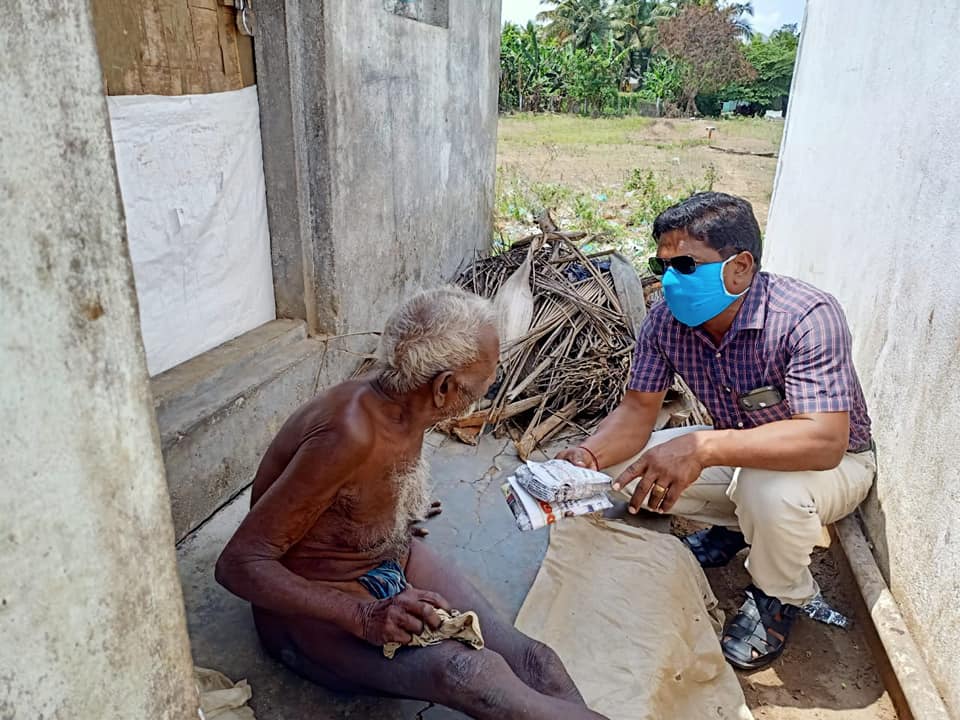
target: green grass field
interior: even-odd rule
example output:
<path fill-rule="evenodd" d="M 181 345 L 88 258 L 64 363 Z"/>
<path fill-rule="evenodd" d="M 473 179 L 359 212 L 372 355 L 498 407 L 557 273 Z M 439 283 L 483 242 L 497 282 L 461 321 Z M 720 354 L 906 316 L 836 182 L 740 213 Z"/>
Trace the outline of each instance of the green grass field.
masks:
<path fill-rule="evenodd" d="M 783 121 L 760 119 L 660 119 L 637 117 L 591 119 L 577 116 L 521 114 L 501 117 L 499 127 L 496 211 L 497 230 L 504 244 L 530 232 L 537 214 L 548 207 L 562 228 L 595 233 L 594 245 L 615 247 L 640 262 L 650 252 L 650 225 L 659 211 L 697 190 L 714 189 L 743 196 L 752 202 L 761 224 L 765 225 L 776 162 L 774 158 L 728 154 L 711 149 L 710 145 L 747 152 L 769 152 L 778 150 L 783 130 Z"/>
<path fill-rule="evenodd" d="M 644 139 L 665 121 L 661 119 L 633 116 L 618 118 L 588 118 L 575 115 L 539 115 L 525 113 L 503 116 L 500 120 L 500 143 L 518 146 L 538 146 L 544 144 L 555 144 L 560 146 L 581 145 L 618 145 L 636 142 L 653 145 L 693 146 L 709 144 L 709 140 L 698 132 L 703 125 L 712 125 L 718 128 L 718 135 L 764 141 L 774 150 L 779 146 L 783 126 L 781 122 L 755 118 L 713 119 L 701 121 L 668 120 L 676 128 L 660 141 L 655 137 Z M 684 133 L 684 123 L 688 125 L 689 133 Z"/>

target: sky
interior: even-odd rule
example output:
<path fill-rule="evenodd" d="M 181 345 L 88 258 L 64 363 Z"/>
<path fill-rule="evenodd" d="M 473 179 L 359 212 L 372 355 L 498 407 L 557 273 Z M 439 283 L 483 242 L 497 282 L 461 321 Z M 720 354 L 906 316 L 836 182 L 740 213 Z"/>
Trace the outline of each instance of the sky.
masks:
<path fill-rule="evenodd" d="M 803 12 L 804 0 L 753 0 L 753 4 L 755 13 L 751 23 L 755 31 L 767 34 L 785 24 L 790 23 L 801 23 Z M 529 20 L 535 19 L 537 13 L 544 9 L 539 0 L 502 0 L 502 16 L 504 21 L 510 21 L 520 24 L 525 24 Z"/>

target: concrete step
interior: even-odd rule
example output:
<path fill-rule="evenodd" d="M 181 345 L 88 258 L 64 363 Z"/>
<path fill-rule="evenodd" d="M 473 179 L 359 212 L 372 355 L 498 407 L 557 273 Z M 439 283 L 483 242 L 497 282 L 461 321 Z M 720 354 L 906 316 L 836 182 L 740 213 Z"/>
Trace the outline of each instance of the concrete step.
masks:
<path fill-rule="evenodd" d="M 287 418 L 322 387 L 342 377 L 347 370 L 346 361 L 327 352 L 324 341 L 307 337 L 303 322 L 277 319 L 154 378 L 152 384 L 176 535 L 179 540 L 213 514 L 216 510 L 251 482 L 264 450 Z"/>
<path fill-rule="evenodd" d="M 208 418 L 228 407 L 253 389 L 268 381 L 284 368 L 297 361 L 298 353 L 292 351 L 293 347 L 307 339 L 305 323 L 297 320 L 274 320 L 158 375 L 151 380 L 157 419 L 164 446 L 172 443 Z M 302 350 L 309 351 L 311 346 L 301 346 Z"/>

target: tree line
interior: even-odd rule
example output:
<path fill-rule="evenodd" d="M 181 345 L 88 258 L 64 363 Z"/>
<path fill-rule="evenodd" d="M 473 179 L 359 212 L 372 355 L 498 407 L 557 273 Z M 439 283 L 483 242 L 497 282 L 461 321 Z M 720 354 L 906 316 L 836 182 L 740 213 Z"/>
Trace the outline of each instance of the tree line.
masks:
<path fill-rule="evenodd" d="M 550 6 L 525 26 L 505 23 L 501 37 L 500 110 L 578 112 L 595 115 L 616 114 L 644 102 L 655 103 L 667 114 L 719 114 L 723 100 L 738 101 L 740 109 L 756 115 L 772 108 L 785 109 L 799 38 L 796 25 L 786 25 L 765 38 L 751 29 L 752 4 L 704 0 L 540 0 Z"/>

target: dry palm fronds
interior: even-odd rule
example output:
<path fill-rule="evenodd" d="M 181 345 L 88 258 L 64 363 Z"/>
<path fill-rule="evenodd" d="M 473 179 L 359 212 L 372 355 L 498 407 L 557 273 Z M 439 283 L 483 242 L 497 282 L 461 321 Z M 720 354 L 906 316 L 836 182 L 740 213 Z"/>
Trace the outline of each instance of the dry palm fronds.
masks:
<path fill-rule="evenodd" d="M 532 321 L 524 335 L 502 347 L 496 382 L 477 411 L 441 423 L 435 428 L 472 445 L 489 428 L 498 436 L 512 437 L 523 460 L 535 449 L 565 429 L 586 434 L 621 402 L 626 389 L 635 342 L 635 330 L 640 328 L 648 307 L 661 298 L 660 282 L 652 276 L 639 279 L 627 260 L 612 251 L 585 254 L 576 243 L 592 240 L 583 233 L 559 232 L 548 216 L 540 221 L 542 232 L 523 238 L 502 254 L 479 258 L 458 275 L 456 285 L 487 298 L 493 298 L 530 255 L 529 282 L 533 297 Z M 708 416 L 679 378 L 669 393 L 654 429 L 711 422 Z M 371 369 L 374 361 L 368 360 L 357 373 Z"/>
<path fill-rule="evenodd" d="M 624 309 L 623 288 L 618 288 L 610 268 L 615 263 L 629 264 L 611 251 L 585 255 L 575 242 L 586 237 L 581 233 L 560 233 L 547 227 L 548 232 L 525 238 L 501 255 L 478 259 L 458 276 L 457 285 L 482 296 L 493 298 L 511 275 L 524 263 L 533 244 L 530 282 L 534 300 L 533 319 L 525 335 L 503 347 L 497 381 L 490 395 L 490 406 L 481 411 L 448 423 L 442 428 L 470 442 L 487 426 L 500 435 L 519 436 L 518 448 L 524 458 L 538 445 L 566 427 L 587 430 L 618 405 L 625 392 L 635 340 L 632 327 L 638 327 L 643 318 L 630 318 Z M 630 271 L 637 292 L 642 292 L 640 280 Z"/>

